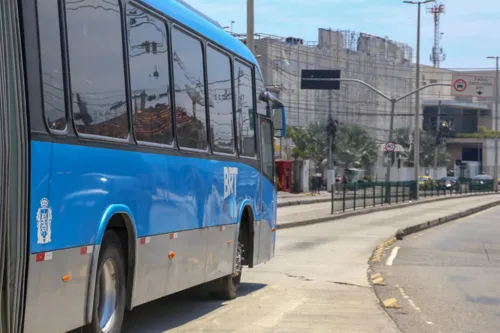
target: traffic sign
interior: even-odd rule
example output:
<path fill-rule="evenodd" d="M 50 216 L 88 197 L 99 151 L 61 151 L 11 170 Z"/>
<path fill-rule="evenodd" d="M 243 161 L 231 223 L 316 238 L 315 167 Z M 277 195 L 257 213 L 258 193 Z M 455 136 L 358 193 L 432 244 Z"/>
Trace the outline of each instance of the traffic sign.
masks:
<path fill-rule="evenodd" d="M 466 75 L 457 74 L 452 76 L 452 90 L 451 88 L 452 95 L 461 96 L 491 98 L 494 96 L 494 91 L 495 83 L 493 77 Z"/>
<path fill-rule="evenodd" d="M 396 147 L 395 143 L 393 142 L 386 142 L 385 147 L 384 147 L 386 152 L 394 152 L 394 151 Z"/>
<path fill-rule="evenodd" d="M 340 90 L 340 81 L 336 80 L 341 78 L 341 70 L 313 70 L 305 69 L 301 71 L 301 89 L 316 90 Z"/>

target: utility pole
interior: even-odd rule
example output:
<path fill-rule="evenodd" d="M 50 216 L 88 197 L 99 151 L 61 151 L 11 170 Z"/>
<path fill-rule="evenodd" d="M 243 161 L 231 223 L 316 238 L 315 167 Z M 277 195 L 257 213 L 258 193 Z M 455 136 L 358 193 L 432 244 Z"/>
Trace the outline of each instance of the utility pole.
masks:
<path fill-rule="evenodd" d="M 487 59 L 496 59 L 496 78 L 495 85 L 494 106 L 495 104 L 494 113 L 494 129 L 495 133 L 494 146 L 494 168 L 493 177 L 494 191 L 498 193 L 498 114 L 499 84 L 498 86 L 499 78 L 499 60 L 500 56 L 491 56 Z"/>
<path fill-rule="evenodd" d="M 391 100 L 390 98 L 391 106 L 390 126 L 389 133 L 389 142 L 393 142 L 394 121 L 395 109 L 395 105 L 397 101 L 393 98 Z M 396 154 L 395 150 L 394 152 L 388 152 L 388 156 L 386 172 L 386 182 L 390 182 L 390 177 L 391 169 L 393 161 L 392 156 L 394 154 Z"/>
<path fill-rule="evenodd" d="M 393 140 L 394 123 L 395 111 L 395 105 L 400 101 L 419 92 L 419 91 L 435 86 L 451 86 L 451 84 L 445 83 L 435 83 L 429 84 L 418 89 L 407 93 L 397 98 L 388 96 L 379 90 L 367 83 L 361 80 L 355 79 L 345 78 L 302 78 L 302 81 L 313 81 L 317 82 L 322 81 L 337 81 L 356 82 L 361 84 L 373 91 L 391 103 L 391 113 L 389 135 L 389 141 Z M 390 177 L 390 171 L 391 161 L 389 158 L 386 174 L 386 181 L 389 181 Z M 329 152 L 328 166 L 330 169 L 330 161 L 333 161 L 330 158 L 330 149 Z M 332 119 L 330 113 L 329 119 Z M 332 167 L 333 169 L 333 162 Z"/>
<path fill-rule="evenodd" d="M 417 183 L 415 190 L 415 200 L 418 200 L 419 195 L 418 180 L 419 175 L 420 153 L 420 122 L 419 118 L 420 112 L 420 96 L 419 92 L 420 84 L 420 37 L 421 15 L 421 5 L 428 3 L 436 1 L 434 0 L 427 0 L 423 1 L 403 1 L 404 3 L 411 4 L 417 4 L 418 9 L 417 22 L 417 35 L 416 58 L 416 91 L 415 114 L 415 122 L 414 145 L 414 178 Z"/>
<path fill-rule="evenodd" d="M 335 184 L 335 173 L 333 159 L 333 147 L 332 149 L 333 144 L 331 127 L 333 123 L 332 106 L 333 92 L 329 89 L 328 102 L 329 111 L 328 124 L 328 150 L 327 173 L 327 182 L 328 190 L 330 190 L 332 185 Z"/>
<path fill-rule="evenodd" d="M 434 160 L 433 164 L 434 172 L 434 180 L 437 180 L 437 176 L 438 158 L 438 143 L 437 141 L 434 150 Z M 440 126 L 440 119 L 442 103 L 441 98 L 438 103 L 437 121 L 436 126 L 436 139 L 439 134 Z"/>
<path fill-rule="evenodd" d="M 247 0 L 247 40 L 246 44 L 249 49 L 250 49 L 253 54 L 255 50 L 254 45 L 254 0 Z"/>

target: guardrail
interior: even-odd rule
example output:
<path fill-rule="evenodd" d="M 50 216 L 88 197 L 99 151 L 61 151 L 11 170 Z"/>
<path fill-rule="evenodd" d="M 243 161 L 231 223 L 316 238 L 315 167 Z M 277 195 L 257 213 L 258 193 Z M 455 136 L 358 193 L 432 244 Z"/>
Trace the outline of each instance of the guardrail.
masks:
<path fill-rule="evenodd" d="M 397 182 L 369 182 L 342 184 L 337 184 L 332 186 L 331 195 L 331 214 L 348 210 L 354 210 L 378 206 L 396 204 L 415 200 L 416 194 L 416 187 L 419 186 L 420 197 L 424 198 L 446 196 L 457 196 L 466 194 L 481 193 L 488 193 L 494 191 L 493 180 L 480 180 L 474 179 L 460 178 L 455 181 L 435 181 L 419 182 L 415 181 Z"/>

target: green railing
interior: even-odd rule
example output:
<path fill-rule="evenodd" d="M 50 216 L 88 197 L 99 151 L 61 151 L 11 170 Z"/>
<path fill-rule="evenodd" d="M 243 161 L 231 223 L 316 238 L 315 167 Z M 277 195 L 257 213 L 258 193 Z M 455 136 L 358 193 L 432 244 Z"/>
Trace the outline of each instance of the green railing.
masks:
<path fill-rule="evenodd" d="M 459 178 L 454 182 L 428 181 L 424 182 L 420 181 L 388 182 L 365 182 L 342 184 L 336 184 L 332 186 L 331 197 L 331 213 L 342 212 L 372 207 L 402 203 L 416 199 L 416 189 L 418 185 L 421 198 L 468 194 L 493 192 L 493 180 L 480 180 L 463 178 Z"/>

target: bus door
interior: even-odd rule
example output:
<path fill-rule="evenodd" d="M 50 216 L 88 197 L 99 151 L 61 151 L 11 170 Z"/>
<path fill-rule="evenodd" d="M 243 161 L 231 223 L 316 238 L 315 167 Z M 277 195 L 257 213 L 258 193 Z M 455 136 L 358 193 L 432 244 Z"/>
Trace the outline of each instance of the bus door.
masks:
<path fill-rule="evenodd" d="M 0 7 L 0 332 L 14 333 L 21 332 L 23 322 L 28 246 L 28 200 L 29 196 L 28 177 L 29 169 L 28 150 L 29 146 L 28 137 L 28 128 L 24 74 L 23 53 L 19 9 L 19 0 L 0 0 Z"/>
<path fill-rule="evenodd" d="M 277 200 L 275 188 L 274 143 L 272 119 L 259 115 L 260 158 L 261 162 L 261 202 L 259 230 L 254 231 L 259 237 L 258 255 L 257 263 L 261 263 L 269 261 L 274 255 L 274 240 L 275 235 L 274 231 L 276 220 L 276 210 Z"/>

